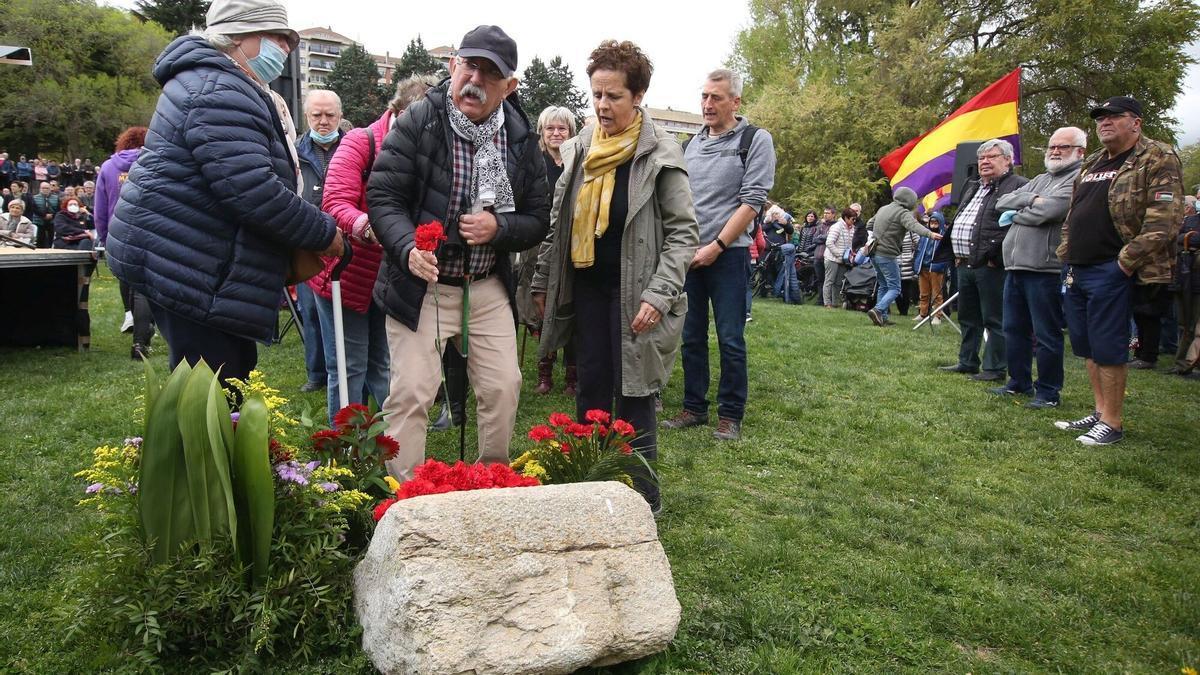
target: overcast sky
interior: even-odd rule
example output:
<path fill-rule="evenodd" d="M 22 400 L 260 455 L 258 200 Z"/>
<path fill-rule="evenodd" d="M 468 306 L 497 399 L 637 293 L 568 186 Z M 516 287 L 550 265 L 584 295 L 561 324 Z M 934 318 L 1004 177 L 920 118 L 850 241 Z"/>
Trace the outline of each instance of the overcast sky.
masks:
<path fill-rule="evenodd" d="M 584 70 L 589 52 L 603 39 L 630 39 L 639 45 L 654 63 L 655 71 L 644 102 L 649 106 L 699 112 L 699 91 L 706 73 L 723 65 L 730 55 L 738 32 L 749 23 L 749 6 L 746 0 L 737 0 L 721 6 L 721 16 L 706 12 L 696 5 L 648 0 L 608 0 L 603 3 L 548 3 L 539 1 L 523 3 L 471 0 L 441 2 L 381 3 L 377 0 L 284 0 L 294 29 L 326 26 L 364 45 L 371 53 L 401 55 L 410 40 L 420 35 L 428 49 L 442 45 L 456 46 L 463 35 L 478 24 L 489 23 L 501 26 L 518 44 L 519 58 L 518 71 L 522 71 L 535 55 L 546 61 L 560 55 L 572 70 L 581 91 L 588 92 Z M 1185 145 L 1200 140 L 1200 66 L 1192 65 L 1172 116 L 1179 120 L 1178 141 Z M 108 0 L 108 4 L 130 7 L 134 0 Z M 1193 58 L 1200 58 L 1200 42 L 1190 47 Z"/>

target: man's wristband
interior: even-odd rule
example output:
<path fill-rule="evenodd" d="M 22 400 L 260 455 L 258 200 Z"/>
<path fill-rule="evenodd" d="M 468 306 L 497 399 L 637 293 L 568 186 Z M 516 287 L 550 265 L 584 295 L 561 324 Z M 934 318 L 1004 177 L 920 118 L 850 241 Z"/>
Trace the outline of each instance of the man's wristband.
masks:
<path fill-rule="evenodd" d="M 718 237 L 713 240 L 723 252 L 727 250 L 727 245 Z"/>

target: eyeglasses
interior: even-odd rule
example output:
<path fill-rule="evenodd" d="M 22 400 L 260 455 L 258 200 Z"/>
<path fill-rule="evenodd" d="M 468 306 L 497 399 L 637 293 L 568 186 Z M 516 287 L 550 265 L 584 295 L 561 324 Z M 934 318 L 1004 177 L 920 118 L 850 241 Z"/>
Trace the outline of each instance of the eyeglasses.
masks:
<path fill-rule="evenodd" d="M 1070 144 L 1065 144 L 1063 145 L 1050 145 L 1047 147 L 1047 151 L 1058 151 L 1065 152 L 1075 148 L 1081 148 L 1085 146 Z"/>
<path fill-rule="evenodd" d="M 984 159 L 991 160 L 995 160 L 1006 156 L 1002 153 L 988 153 L 990 154 L 978 156 L 978 159 L 982 160 Z"/>
<path fill-rule="evenodd" d="M 484 79 L 494 82 L 505 79 L 502 73 L 491 62 L 484 59 L 456 57 L 458 65 L 464 68 L 473 76 L 476 72 L 480 72 Z"/>

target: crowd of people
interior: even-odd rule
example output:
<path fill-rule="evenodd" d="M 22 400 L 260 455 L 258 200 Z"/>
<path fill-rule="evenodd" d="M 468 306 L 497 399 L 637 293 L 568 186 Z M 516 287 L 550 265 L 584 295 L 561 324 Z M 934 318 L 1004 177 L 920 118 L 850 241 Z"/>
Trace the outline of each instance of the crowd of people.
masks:
<path fill-rule="evenodd" d="M 92 248 L 94 224 L 93 213 L 96 193 L 95 168 L 91 163 L 59 166 L 51 161 L 44 165 L 40 159 L 28 163 L 23 155 L 14 163 L 5 152 L 0 152 L 0 199 L 5 217 L 0 222 L 0 246 L 33 246 L 39 248 Z M 18 167 L 39 169 L 32 178 Z M 88 237 L 78 237 L 81 232 Z"/>
<path fill-rule="evenodd" d="M 715 407 L 715 440 L 740 439 L 748 392 L 745 326 L 751 319 L 751 278 L 772 263 L 763 292 L 796 304 L 812 294 L 817 305 L 863 310 L 877 327 L 891 326 L 891 305 L 937 324 L 945 317 L 944 299 L 956 294 L 963 336 L 958 363 L 948 369 L 989 381 L 1009 377 L 999 395 L 1035 395 L 1030 407 L 1055 407 L 1062 384 L 1062 328 L 1069 325 L 1074 352 L 1088 359 L 1097 412 L 1063 424 L 1097 445 L 1121 440 L 1120 401 L 1131 317 L 1162 298 L 1138 286 L 1171 282 L 1165 238 L 1178 231 L 1179 161 L 1168 147 L 1138 136 L 1141 109 L 1133 99 L 1113 99 L 1094 111 L 1104 149 L 1084 160 L 1085 133 L 1059 129 L 1047 151 L 1047 174 L 1028 181 L 1012 173 L 1013 146 L 999 138 L 979 146 L 979 180 L 967 187 L 957 214 L 920 213 L 915 192 L 902 187 L 868 220 L 858 203 L 807 211 L 799 224 L 784 206 L 767 201 L 776 169 L 772 135 L 738 114 L 743 81 L 736 72 L 718 68 L 700 84 L 704 128 L 683 146 L 652 122 L 642 102 L 654 72 L 650 59 L 633 42 L 605 41 L 592 51 L 587 65 L 595 116 L 581 129 L 565 107 L 526 114 L 516 93 L 517 45 L 499 26 L 482 25 L 464 35 L 445 81 L 410 78 L 369 126 L 346 131 L 337 94 L 317 89 L 303 101 L 307 131 L 296 131 L 285 101 L 268 87 L 299 38 L 274 0 L 215 0 L 204 31 L 174 40 L 156 62 L 154 76 L 165 87 L 149 131 L 125 138 L 100 172 L 100 187 L 65 196 L 47 179 L 33 198 L 15 197 L 35 218 L 7 212 L 23 237 L 47 211 L 75 218 L 53 223 L 64 242 L 78 237 L 90 212 L 138 327 L 135 341 L 156 327 L 166 341 L 171 365 L 203 358 L 226 378 L 245 378 L 258 361 L 256 344 L 274 338 L 282 288 L 294 283 L 303 325 L 308 390 L 326 390 L 330 419 L 342 400 L 378 400 L 401 450 L 388 469 L 403 479 L 423 460 L 430 409 L 443 401 L 441 429 L 462 421 L 463 386 L 475 390 L 480 461 L 506 462 L 519 402 L 518 327 L 538 334 L 538 395 L 553 391 L 553 368 L 560 350 L 579 417 L 597 407 L 633 422 L 639 433 L 634 448 L 648 459 L 656 457 L 657 430 L 706 426 Z M 340 286 L 347 392 L 339 391 L 331 271 L 348 246 L 354 254 Z M 678 355 L 683 367 L 682 407 L 659 423 L 660 398 Z M 633 479 L 655 513 L 662 507 L 658 486 L 647 473 Z M 418 226 L 444 223 L 446 240 L 418 247 Z M 715 393 L 708 355 L 710 322 L 720 355 Z M 1189 230 L 1180 236 L 1181 253 L 1200 246 L 1194 214 Z M 1180 305 L 1193 333 L 1198 303 Z M 1152 178 L 1135 185 L 1125 178 L 1131 167 Z M 1137 323 L 1144 342 L 1153 328 Z"/>

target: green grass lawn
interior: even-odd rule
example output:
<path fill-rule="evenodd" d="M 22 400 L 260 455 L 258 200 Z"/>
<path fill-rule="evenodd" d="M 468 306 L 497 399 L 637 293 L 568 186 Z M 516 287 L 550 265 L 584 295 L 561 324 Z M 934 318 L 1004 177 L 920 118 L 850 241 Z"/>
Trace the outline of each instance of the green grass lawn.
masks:
<path fill-rule="evenodd" d="M 668 652 L 619 668 L 619 672 L 774 673 L 850 671 L 1030 672 L 1035 671 L 1178 673 L 1181 666 L 1200 666 L 1200 454 L 1197 447 L 1200 383 L 1143 371 L 1130 372 L 1125 441 L 1116 447 L 1087 450 L 1050 422 L 1085 415 L 1091 405 L 1082 361 L 1068 360 L 1064 405 L 1057 411 L 1034 412 L 987 394 L 985 385 L 935 370 L 957 354 L 957 335 L 948 325 L 914 334 L 903 316 L 895 328 L 875 329 L 863 314 L 758 301 L 747 334 L 750 356 L 750 400 L 742 442 L 716 443 L 705 428 L 659 434 L 666 511 L 658 524 L 684 611 L 678 634 Z M 85 355 L 62 349 L 0 351 L 0 457 L 0 668 L 33 673 L 88 672 L 120 662 L 111 647 L 89 637 L 67 642 L 54 618 L 55 608 L 73 603 L 61 590 L 95 535 L 96 514 L 75 504 L 85 486 L 71 475 L 90 463 L 91 448 L 139 433 L 132 419 L 142 369 L 129 359 L 130 336 L 117 333 L 121 310 L 115 282 L 105 269 L 92 290 L 93 348 Z M 260 369 L 297 405 L 324 414 L 324 394 L 298 394 L 305 377 L 300 343 L 294 333 L 280 346 L 261 349 Z M 533 396 L 534 359 L 530 342 L 515 451 L 527 445 L 522 432 L 553 410 L 573 411 L 565 396 Z M 370 671 L 356 644 L 316 664 L 279 663 L 280 671 L 339 672 Z M 434 434 L 428 446 L 439 459 L 457 458 L 457 434 Z M 678 410 L 682 381 L 678 370 L 665 397 L 668 415 Z M 165 369 L 165 350 L 156 338 L 154 364 Z"/>

